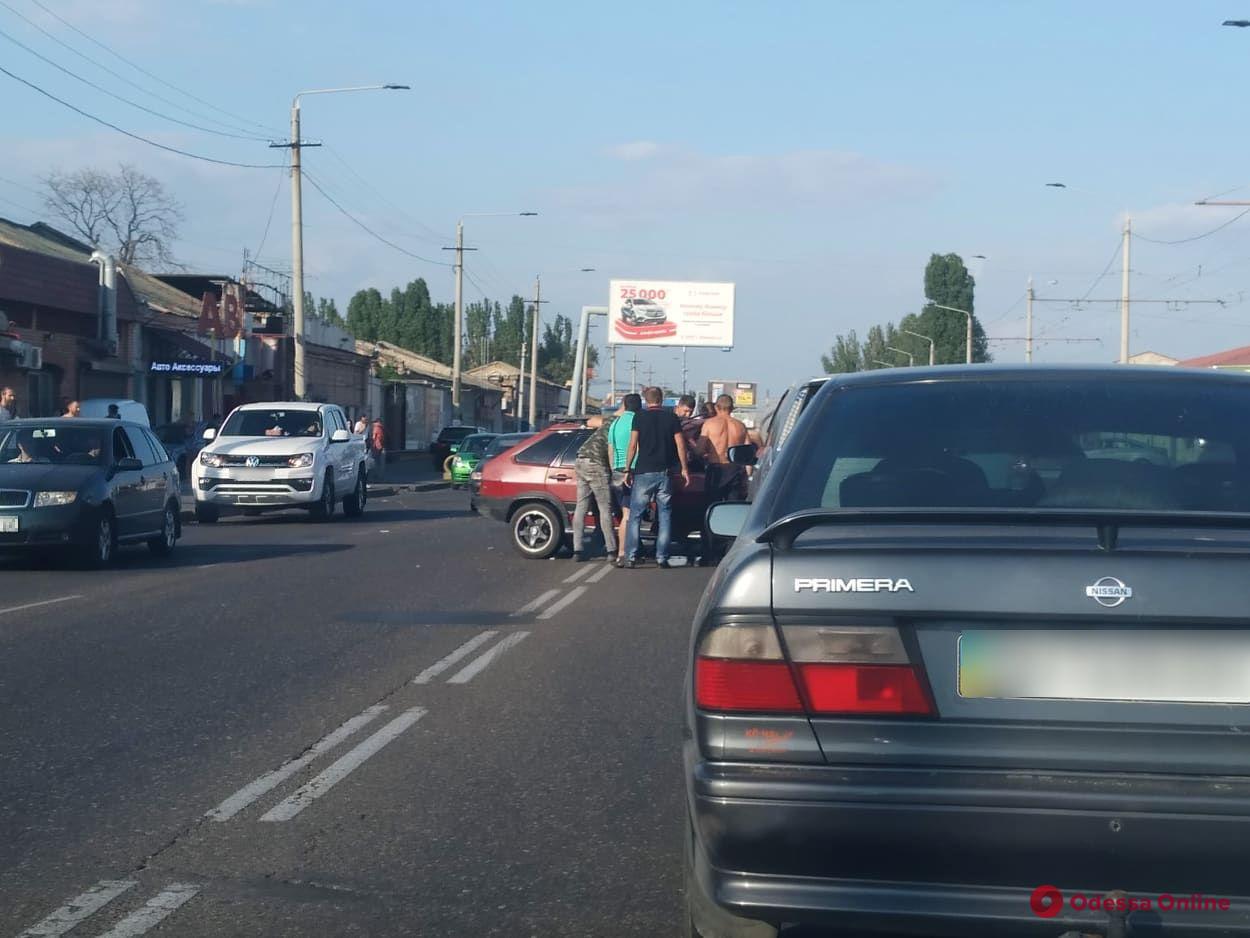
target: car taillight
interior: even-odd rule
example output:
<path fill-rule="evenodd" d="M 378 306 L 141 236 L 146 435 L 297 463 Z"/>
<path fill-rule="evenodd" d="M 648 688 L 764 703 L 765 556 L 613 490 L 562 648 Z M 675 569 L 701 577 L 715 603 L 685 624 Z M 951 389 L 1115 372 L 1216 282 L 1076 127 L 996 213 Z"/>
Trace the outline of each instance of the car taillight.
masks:
<path fill-rule="evenodd" d="M 707 633 L 701 641 L 695 671 L 695 700 L 700 709 L 727 712 L 768 712 L 803 713 L 803 707 L 789 665 L 784 659 L 776 634 L 771 624 L 735 624 L 719 626 Z"/>
<path fill-rule="evenodd" d="M 913 665 L 896 626 L 830 626 L 791 625 L 783 627 L 787 649 L 796 668 L 808 711 L 813 715 L 926 715 L 934 711 L 917 667 Z"/>

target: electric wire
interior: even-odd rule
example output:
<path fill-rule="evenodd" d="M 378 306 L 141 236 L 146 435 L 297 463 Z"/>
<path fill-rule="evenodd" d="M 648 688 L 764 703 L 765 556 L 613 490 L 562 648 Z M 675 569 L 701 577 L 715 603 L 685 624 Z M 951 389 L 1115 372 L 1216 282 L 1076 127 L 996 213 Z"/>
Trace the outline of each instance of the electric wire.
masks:
<path fill-rule="evenodd" d="M 1213 235 L 1233 224 L 1250 213 L 1250 207 L 1246 209 L 1212 229 L 1201 234 L 1185 238 L 1173 240 L 1163 240 L 1151 238 L 1135 232 L 1131 235 L 1134 239 L 1149 243 L 1161 245 L 1176 245 L 1188 243 L 1204 239 Z"/>
<path fill-rule="evenodd" d="M 254 256 L 260 258 L 268 236 L 274 215 L 278 198 L 281 192 L 284 179 L 284 174 L 279 174 L 278 184 L 275 190 L 271 204 L 268 217 L 259 245 L 256 250 Z M 283 165 L 283 170 L 287 170 L 287 166 Z"/>

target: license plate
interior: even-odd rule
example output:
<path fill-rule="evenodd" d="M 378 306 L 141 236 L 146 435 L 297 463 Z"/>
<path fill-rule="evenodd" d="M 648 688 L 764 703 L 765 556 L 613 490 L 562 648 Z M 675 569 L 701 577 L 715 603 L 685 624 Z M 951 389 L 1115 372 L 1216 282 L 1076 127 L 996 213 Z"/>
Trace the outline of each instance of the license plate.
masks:
<path fill-rule="evenodd" d="M 15 516 L 0 516 L 0 533 L 17 533 L 19 530 L 19 518 Z"/>
<path fill-rule="evenodd" d="M 966 631 L 959 640 L 959 695 L 966 698 L 1033 699 L 1241 704 L 1250 703 L 1250 633 L 1208 630 L 1174 631 L 1132 629 L 1128 630 L 1042 630 Z"/>

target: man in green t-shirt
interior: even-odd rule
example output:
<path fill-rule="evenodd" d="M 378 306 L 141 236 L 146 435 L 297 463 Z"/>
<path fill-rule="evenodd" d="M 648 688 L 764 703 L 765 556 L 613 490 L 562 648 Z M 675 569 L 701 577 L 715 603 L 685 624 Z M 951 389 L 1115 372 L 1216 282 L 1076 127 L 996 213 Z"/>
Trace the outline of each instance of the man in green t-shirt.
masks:
<path fill-rule="evenodd" d="M 617 531 L 618 561 L 624 560 L 624 537 L 629 516 L 630 490 L 625 480 L 626 461 L 633 424 L 634 414 L 641 410 L 642 403 L 640 394 L 635 393 L 625 394 L 622 400 L 622 412 L 612 423 L 609 429 L 608 440 L 612 470 L 612 496 L 621 515 L 621 521 Z"/>

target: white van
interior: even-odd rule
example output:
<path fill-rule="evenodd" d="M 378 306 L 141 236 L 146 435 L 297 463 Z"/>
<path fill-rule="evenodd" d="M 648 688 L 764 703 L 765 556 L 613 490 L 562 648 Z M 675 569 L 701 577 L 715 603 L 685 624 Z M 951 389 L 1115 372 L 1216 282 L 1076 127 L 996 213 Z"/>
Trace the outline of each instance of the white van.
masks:
<path fill-rule="evenodd" d="M 120 399 L 89 399 L 80 401 L 80 416 L 86 418 L 106 418 L 110 416 L 109 411 L 110 406 L 115 405 L 118 409 L 120 419 L 136 423 L 146 427 L 151 427 L 149 416 L 144 405 L 134 400 Z"/>

